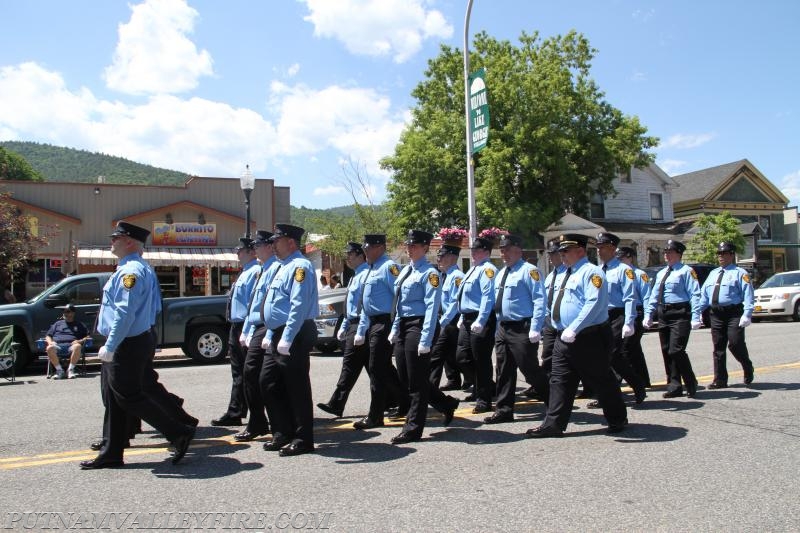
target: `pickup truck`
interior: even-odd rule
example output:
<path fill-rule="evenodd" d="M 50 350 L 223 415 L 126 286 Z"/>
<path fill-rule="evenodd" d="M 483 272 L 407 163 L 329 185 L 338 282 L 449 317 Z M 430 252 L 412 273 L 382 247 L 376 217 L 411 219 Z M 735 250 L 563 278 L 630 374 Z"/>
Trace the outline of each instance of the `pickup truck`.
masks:
<path fill-rule="evenodd" d="M 76 306 L 76 319 L 84 323 L 91 331 L 95 322 L 102 296 L 102 289 L 112 273 L 105 272 L 69 276 L 26 302 L 0 306 L 0 326 L 14 326 L 14 340 L 22 345 L 17 354 L 17 368 L 21 369 L 44 352 L 37 348 L 36 340 L 44 336 L 52 323 L 61 316 L 62 310 L 56 307 L 71 303 Z M 162 300 L 162 312 L 157 318 L 158 344 L 160 348 L 179 347 L 192 359 L 201 363 L 213 363 L 223 360 L 227 355 L 228 326 L 225 317 L 227 296 L 213 296 L 185 297 L 166 298 Z M 105 338 L 92 330 L 93 345 L 95 353 L 104 343 Z"/>

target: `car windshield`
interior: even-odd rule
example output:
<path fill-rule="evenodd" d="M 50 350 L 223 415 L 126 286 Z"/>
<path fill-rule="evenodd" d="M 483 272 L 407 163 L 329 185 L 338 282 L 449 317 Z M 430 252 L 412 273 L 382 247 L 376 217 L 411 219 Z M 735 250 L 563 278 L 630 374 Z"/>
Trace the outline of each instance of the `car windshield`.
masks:
<path fill-rule="evenodd" d="M 764 282 L 759 288 L 768 288 L 785 287 L 800 286 L 800 272 L 796 273 L 783 273 L 775 274 Z"/>

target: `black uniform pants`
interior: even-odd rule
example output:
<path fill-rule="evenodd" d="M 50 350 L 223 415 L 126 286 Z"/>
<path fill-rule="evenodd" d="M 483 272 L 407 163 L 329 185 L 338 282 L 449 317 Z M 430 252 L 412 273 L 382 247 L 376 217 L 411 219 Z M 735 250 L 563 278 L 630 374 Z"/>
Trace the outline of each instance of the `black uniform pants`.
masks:
<path fill-rule="evenodd" d="M 382 423 L 385 406 L 388 398 L 397 399 L 398 409 L 401 413 L 408 410 L 409 402 L 408 393 L 401 385 L 398 375 L 391 362 L 392 352 L 392 346 L 388 341 L 388 337 L 391 327 L 389 314 L 371 316 L 365 342 L 369 350 L 369 367 L 371 399 L 368 415 L 370 421 L 376 423 Z"/>
<path fill-rule="evenodd" d="M 243 323 L 239 322 L 230 324 L 228 343 L 232 382 L 231 387 L 231 393 L 228 407 L 226 412 L 226 416 L 240 418 L 246 418 L 248 409 L 244 389 L 244 380 L 243 376 L 246 351 L 239 342 L 239 338 L 242 332 Z"/>
<path fill-rule="evenodd" d="M 645 387 L 651 387 L 651 382 L 645 356 L 641 347 L 641 339 L 644 333 L 643 320 L 643 311 L 641 307 L 637 307 L 637 315 L 634 324 L 634 334 L 630 337 L 623 339 L 623 352 L 630 364 L 636 372 L 642 379 Z"/>
<path fill-rule="evenodd" d="M 277 347 L 283 333 L 285 325 L 272 330 L 271 353 L 265 354 L 260 379 L 262 394 L 269 409 L 273 438 L 277 440 L 289 440 L 293 442 L 310 446 L 314 445 L 313 426 L 313 404 L 309 372 L 310 366 L 309 354 L 317 339 L 317 332 L 314 320 L 305 320 L 291 345 L 289 355 L 278 354 Z"/>
<path fill-rule="evenodd" d="M 550 318 L 548 317 L 542 330 L 540 344 L 542 348 L 541 361 L 541 367 L 549 379 L 552 367 L 552 357 L 554 346 L 557 336 L 557 332 L 550 322 Z"/>
<path fill-rule="evenodd" d="M 684 386 L 692 392 L 697 388 L 697 382 L 686 348 L 691 330 L 691 314 L 690 305 L 686 303 L 663 306 L 659 308 L 659 336 L 662 354 L 667 371 L 668 381 L 667 388 L 668 392 L 682 391 Z"/>
<path fill-rule="evenodd" d="M 107 401 L 108 421 L 104 436 L 105 442 L 99 453 L 99 457 L 110 460 L 121 460 L 123 456 L 124 446 L 128 438 L 128 415 L 136 416 L 149 424 L 171 441 L 175 441 L 178 437 L 189 434 L 193 428 L 175 419 L 169 412 L 170 406 L 159 401 L 146 391 L 144 384 L 151 379 L 147 372 L 148 365 L 152 365 L 156 344 L 153 334 L 148 330 L 142 334 L 124 339 L 118 347 L 111 362 L 102 364 L 101 372 L 105 373 L 104 385 L 110 390 L 105 395 Z"/>
<path fill-rule="evenodd" d="M 542 426 L 558 428 L 562 431 L 566 430 L 572 411 L 579 380 L 592 387 L 601 405 L 605 417 L 610 424 L 620 424 L 626 421 L 627 413 L 618 382 L 610 366 L 611 334 L 610 326 L 606 323 L 580 330 L 574 343 L 564 343 L 560 338 L 560 331 L 555 342 L 552 360 L 552 371 L 550 381 L 550 399 L 546 417 Z"/>
<path fill-rule="evenodd" d="M 745 328 L 739 327 L 739 321 L 743 313 L 743 305 L 739 305 L 720 307 L 711 307 L 710 320 L 713 348 L 714 380 L 717 384 L 728 385 L 728 374 L 726 364 L 726 351 L 728 347 L 734 357 L 741 365 L 746 376 L 753 374 L 753 367 L 745 341 Z"/>
<path fill-rule="evenodd" d="M 624 340 L 622 337 L 622 331 L 625 320 L 625 314 L 624 309 L 614 309 L 609 311 L 609 319 L 612 335 L 611 364 L 614 371 L 625 380 L 630 387 L 635 391 L 644 390 L 644 378 L 635 371 L 631 363 L 627 358 L 624 348 Z"/>
<path fill-rule="evenodd" d="M 260 378 L 264 361 L 265 352 L 261 345 L 266 333 L 266 327 L 263 325 L 256 327 L 246 352 L 243 368 L 243 382 L 246 401 L 249 408 L 249 417 L 245 431 L 257 434 L 266 434 L 269 430 L 269 421 L 272 417 L 261 391 Z"/>
<path fill-rule="evenodd" d="M 342 368 L 340 372 L 340 376 L 335 389 L 330 399 L 329 403 L 334 409 L 343 410 L 352 389 L 360 376 L 362 369 L 366 369 L 368 373 L 369 353 L 369 347 L 365 344 L 358 346 L 354 346 L 354 340 L 357 328 L 357 322 L 352 322 L 346 332 L 342 363 Z"/>
<path fill-rule="evenodd" d="M 499 322 L 496 329 L 495 352 L 497 358 L 498 374 L 496 411 L 513 413 L 515 398 L 518 367 L 542 398 L 549 399 L 549 379 L 538 363 L 538 343 L 534 344 L 529 340 L 530 320 L 512 322 Z"/>
<path fill-rule="evenodd" d="M 440 329 L 439 335 L 433 345 L 430 357 L 430 374 L 429 378 L 432 385 L 438 388 L 440 384 L 443 370 L 447 375 L 448 383 L 455 385 L 460 386 L 461 382 L 461 374 L 456 359 L 456 354 L 458 339 L 458 334 L 457 319 L 454 319 L 451 323 Z"/>
<path fill-rule="evenodd" d="M 417 436 L 421 435 L 426 423 L 428 403 L 443 413 L 448 409 L 449 400 L 439 388 L 430 382 L 430 353 L 424 354 L 419 354 L 418 349 L 424 317 L 409 317 L 400 319 L 398 335 L 394 345 L 393 353 L 397 366 L 398 373 L 401 377 L 400 381 L 409 383 L 407 393 L 410 403 L 403 431 Z M 433 340 L 435 345 L 436 339 L 436 333 Z M 439 329 L 437 324 L 437 335 Z"/>
<path fill-rule="evenodd" d="M 494 347 L 494 342 L 496 319 L 494 312 L 490 315 L 480 334 L 473 333 L 470 328 L 479 313 L 462 313 L 463 322 L 459 332 L 457 354 L 457 359 L 464 372 L 466 380 L 475 382 L 476 405 L 491 406 L 493 396 L 495 392 L 495 385 L 493 378 L 492 352 Z M 466 368 L 471 368 L 473 372 L 467 372 Z"/>

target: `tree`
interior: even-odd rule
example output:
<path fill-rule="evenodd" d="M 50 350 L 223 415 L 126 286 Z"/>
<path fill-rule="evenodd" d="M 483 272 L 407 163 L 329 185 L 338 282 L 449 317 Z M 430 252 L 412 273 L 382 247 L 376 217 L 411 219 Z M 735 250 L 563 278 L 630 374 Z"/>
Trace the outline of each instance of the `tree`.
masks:
<path fill-rule="evenodd" d="M 44 179 L 38 172 L 33 169 L 26 159 L 14 152 L 7 150 L 0 146 L 0 179 L 6 180 L 35 181 L 44 181 Z"/>
<path fill-rule="evenodd" d="M 693 226 L 699 231 L 685 243 L 687 247 L 684 257 L 684 261 L 717 264 L 716 251 L 720 242 L 726 241 L 734 243 L 739 254 L 743 252 L 745 244 L 745 239 L 739 228 L 741 222 L 727 212 L 714 215 L 701 214 Z"/>
<path fill-rule="evenodd" d="M 26 266 L 28 262 L 34 260 L 36 251 L 40 247 L 46 244 L 45 239 L 32 234 L 28 219 L 22 215 L 17 206 L 10 202 L 10 193 L 6 191 L 0 191 L 0 274 L 4 272 L 13 278 L 15 274 Z"/>
<path fill-rule="evenodd" d="M 657 138 L 649 137 L 637 118 L 626 116 L 603 99 L 604 95 L 588 75 L 595 52 L 583 36 L 573 32 L 541 41 L 537 34 L 522 34 L 518 48 L 507 41 L 498 41 L 483 33 L 477 34 L 471 60 L 474 69 L 485 67 L 491 118 L 489 143 L 480 154 L 475 174 L 476 198 L 481 226 L 500 226 L 522 234 L 543 229 L 567 211 L 585 213 L 593 193 L 612 194 L 612 182 L 621 169 L 645 166 L 655 158 L 645 150 L 656 146 Z M 397 213 L 401 226 L 432 230 L 444 225 L 468 226 L 467 210 L 462 51 L 442 45 L 439 56 L 429 61 L 426 78 L 412 91 L 417 103 L 393 155 L 383 159 L 381 165 L 393 173 L 393 180 L 388 186 L 390 207 Z"/>

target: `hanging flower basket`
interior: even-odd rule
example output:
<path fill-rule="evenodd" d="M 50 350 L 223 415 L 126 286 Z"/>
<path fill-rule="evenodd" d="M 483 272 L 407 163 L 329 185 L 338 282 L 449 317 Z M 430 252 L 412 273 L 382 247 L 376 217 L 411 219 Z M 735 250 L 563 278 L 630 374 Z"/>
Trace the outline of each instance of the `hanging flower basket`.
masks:
<path fill-rule="evenodd" d="M 507 235 L 510 233 L 506 230 L 494 227 L 493 227 L 482 230 L 478 235 L 478 237 L 490 240 L 495 243 L 499 240 L 501 235 Z"/>
<path fill-rule="evenodd" d="M 461 247 L 464 239 L 468 236 L 468 232 L 462 228 L 453 227 L 449 228 L 441 228 L 438 233 L 439 236 L 445 245 Z"/>

